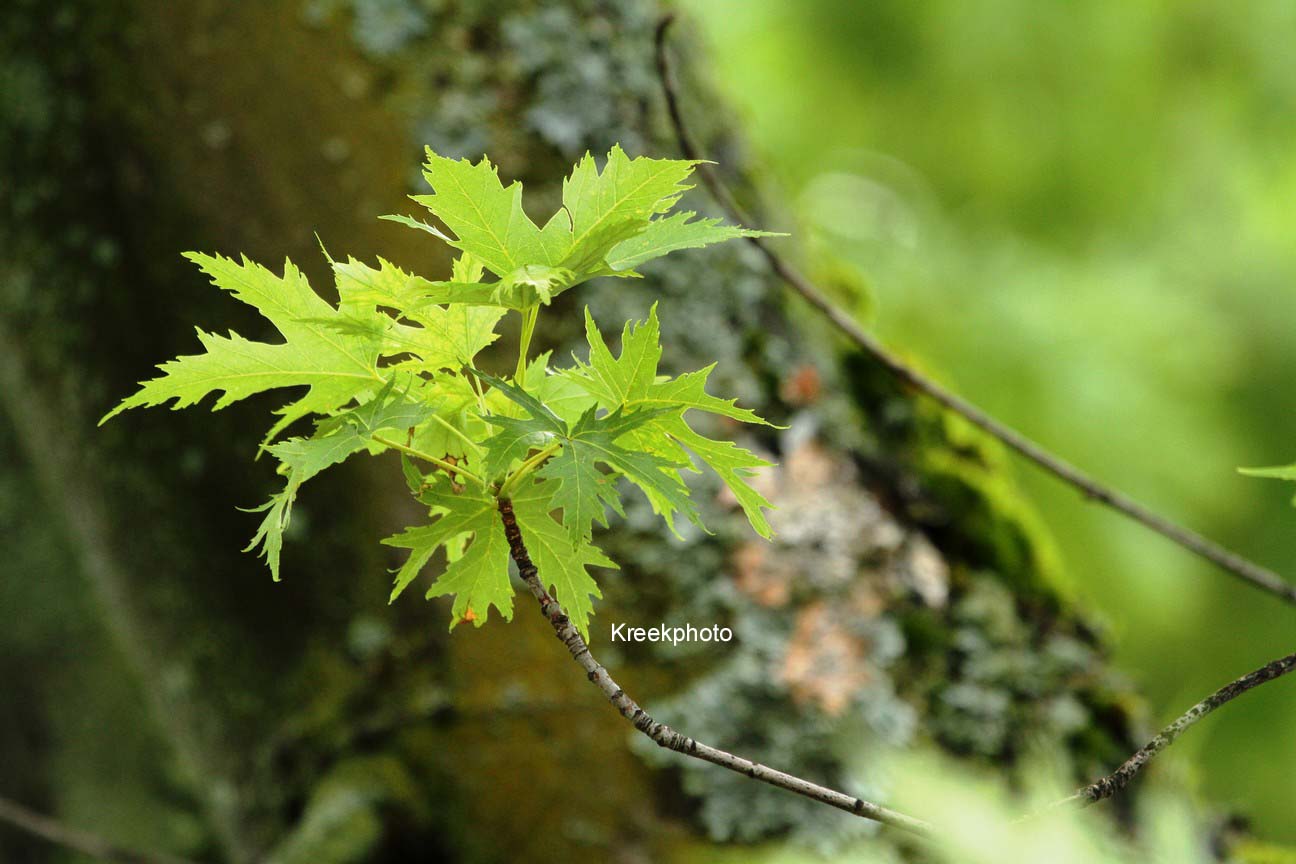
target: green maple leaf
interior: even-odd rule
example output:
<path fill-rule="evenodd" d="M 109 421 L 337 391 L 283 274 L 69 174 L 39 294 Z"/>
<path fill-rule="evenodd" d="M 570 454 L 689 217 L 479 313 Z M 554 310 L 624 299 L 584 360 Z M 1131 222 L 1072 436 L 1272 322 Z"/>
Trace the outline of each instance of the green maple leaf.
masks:
<path fill-rule="evenodd" d="M 600 471 L 598 453 L 593 447 L 576 446 L 569 442 L 540 470 L 540 476 L 554 481 L 553 504 L 563 510 L 562 520 L 572 541 L 587 539 L 591 536 L 594 522 L 607 527 L 606 507 L 610 507 L 619 514 L 624 514 L 616 485 L 616 476 Z"/>
<path fill-rule="evenodd" d="M 561 435 L 596 403 L 579 385 L 563 375 L 550 373 L 547 366 L 551 352 L 544 352 L 527 365 L 522 392 L 515 392 L 510 400 L 511 407 L 545 408 L 545 413 L 539 420 L 531 416 L 513 416 L 503 413 L 495 413 L 483 419 L 498 431 L 483 443 L 487 452 L 483 470 L 489 478 L 497 477 L 533 449 L 540 449 Z M 534 393 L 534 401 L 530 401 L 530 393 Z M 504 382 L 506 389 L 511 386 Z"/>
<path fill-rule="evenodd" d="M 275 581 L 279 581 L 280 560 L 283 534 L 289 525 L 293 505 L 301 485 L 325 469 L 341 462 L 364 446 L 365 439 L 352 429 L 345 429 L 317 438 L 292 438 L 266 448 L 281 461 L 281 473 L 288 475 L 285 488 L 260 507 L 254 508 L 248 512 L 266 512 L 254 536 L 244 551 L 251 551 L 259 546 Z"/>
<path fill-rule="evenodd" d="M 679 512 L 702 528 L 700 517 L 678 472 L 681 465 L 648 452 L 636 452 L 618 444 L 617 440 L 660 415 L 658 410 L 630 413 L 620 411 L 598 418 L 593 407 L 589 409 L 570 427 L 532 394 L 508 382 L 478 373 L 498 391 L 527 411 L 531 419 L 502 424 L 498 418 L 490 418 L 493 423 L 506 426 L 511 434 L 529 433 L 560 442 L 561 446 L 540 471 L 540 477 L 555 480 L 554 505 L 563 509 L 563 522 L 573 540 L 589 538 L 594 522 L 607 526 L 605 504 L 621 512 L 619 496 L 614 485 L 615 478 L 604 473 L 598 466 L 603 464 L 625 477 L 645 494 L 653 508 L 674 531 L 674 513 Z M 505 446 L 511 438 L 501 440 L 500 448 Z"/>
<path fill-rule="evenodd" d="M 634 269 L 646 262 L 686 248 L 699 248 L 742 237 L 784 236 L 777 233 L 753 230 L 724 224 L 718 218 L 696 218 L 696 213 L 684 211 L 653 221 L 641 233 L 620 243 L 608 252 L 606 263 L 612 275 L 635 276 Z"/>
<path fill-rule="evenodd" d="M 410 556 L 397 573 L 391 599 L 395 600 L 420 572 L 437 549 L 445 548 L 449 564 L 427 592 L 427 598 L 454 595 L 451 628 L 471 616 L 474 624 L 480 627 L 487 619 L 493 605 L 506 620 L 511 620 L 513 591 L 508 572 L 509 550 L 494 495 L 486 491 L 466 489 L 456 493 L 447 477 L 438 474 L 436 481 L 422 490 L 420 498 L 431 506 L 434 519 L 431 524 L 412 527 L 382 541 L 386 545 L 410 549 Z M 466 534 L 472 536 L 461 550 L 458 544 Z"/>
<path fill-rule="evenodd" d="M 569 430 L 568 424 L 532 393 L 525 388 L 479 371 L 473 371 L 476 376 L 490 385 L 497 392 L 526 411 L 536 424 L 535 429 L 565 438 Z M 490 422 L 496 418 L 485 418 Z"/>
<path fill-rule="evenodd" d="M 657 368 L 661 357 L 660 328 L 654 304 L 646 321 L 636 326 L 627 321 L 622 332 L 620 357 L 613 356 L 587 307 L 585 311 L 586 333 L 590 351 L 589 362 L 585 365 L 577 361 L 581 382 L 588 393 L 597 399 L 604 408 L 613 410 L 645 397 L 657 374 Z"/>
<path fill-rule="evenodd" d="M 702 528 L 700 516 L 679 473 L 682 464 L 655 454 L 625 447 L 616 440 L 623 434 L 608 428 L 608 418 L 595 419 L 592 408 L 577 425 L 559 451 L 539 472 L 539 476 L 555 480 L 558 486 L 554 496 L 555 504 L 564 510 L 563 521 L 573 539 L 591 536 L 593 521 L 607 527 L 605 504 L 623 516 L 614 476 L 606 474 L 597 466 L 605 465 L 634 484 L 646 497 L 656 513 L 662 516 L 672 531 L 676 531 L 674 517 L 677 512 Z"/>
<path fill-rule="evenodd" d="M 488 302 L 483 288 L 461 289 L 455 301 L 509 305 L 516 309 L 534 302 L 548 304 L 553 296 L 594 276 L 637 276 L 635 266 L 680 249 L 700 247 L 740 237 L 773 235 L 723 224 L 716 218 L 696 218 L 692 212 L 665 215 L 691 186 L 687 182 L 697 162 L 628 157 L 618 145 L 609 151 L 601 171 L 589 153 L 579 161 L 563 185 L 563 207 L 540 227 L 524 212 L 522 185 L 516 181 L 505 188 L 491 162 L 446 159 L 428 149 L 424 175 L 435 194 L 413 196 L 448 226 L 454 237 L 409 217 L 388 217 L 432 234 L 473 256 L 499 278 Z"/>
<path fill-rule="evenodd" d="M 570 245 L 570 223 L 562 210 L 540 229 L 522 208 L 522 185 L 516 181 L 505 188 L 496 169 L 486 158 L 475 164 L 439 156 L 428 147 L 424 175 L 434 194 L 413 196 L 414 200 L 426 207 L 454 233 L 455 238 L 446 242 L 470 255 L 502 280 L 529 265 L 557 266 Z"/>
<path fill-rule="evenodd" d="M 585 278 L 614 272 L 604 262 L 613 248 L 648 229 L 651 217 L 670 209 L 690 186 L 685 183 L 693 171 L 696 163 L 682 160 L 661 160 L 642 157 L 630 159 L 618 145 L 609 152 L 601 173 L 588 153 L 575 167 L 563 186 L 563 201 L 571 221 L 571 245 L 562 264 Z"/>
<path fill-rule="evenodd" d="M 350 256 L 345 262 L 331 261 L 337 289 L 343 305 L 354 304 L 359 307 L 381 306 L 396 310 L 415 309 L 429 302 L 428 296 L 436 283 L 408 273 L 379 256 L 377 269 Z"/>
<path fill-rule="evenodd" d="M 485 271 L 484 265 L 470 253 L 462 251 L 452 264 L 452 280 L 456 283 L 480 283 Z"/>
<path fill-rule="evenodd" d="M 538 299 L 522 290 L 513 290 L 517 285 L 500 281 L 487 283 L 441 282 L 430 283 L 427 298 L 429 302 L 444 304 L 456 303 L 477 306 L 494 306 L 514 310 L 523 310 L 536 303 Z"/>
<path fill-rule="evenodd" d="M 260 555 L 265 558 L 275 581 L 279 581 L 279 568 L 283 534 L 290 522 L 293 505 L 301 485 L 324 470 L 373 445 L 372 436 L 385 429 L 406 429 L 423 423 L 435 410 L 427 404 L 411 401 L 393 392 L 395 384 L 388 384 L 378 395 L 365 404 L 322 421 L 313 436 L 292 438 L 263 447 L 279 461 L 278 471 L 286 477 L 285 487 L 265 504 L 250 511 L 266 513 L 246 551 L 261 547 Z"/>
<path fill-rule="evenodd" d="M 773 509 L 772 503 L 748 483 L 759 469 L 772 467 L 772 463 L 730 442 L 707 438 L 694 431 L 681 416 L 676 415 L 662 421 L 662 428 L 671 439 L 680 443 L 717 474 L 729 489 L 743 510 L 754 530 L 765 539 L 772 539 L 773 531 L 762 509 Z"/>
<path fill-rule="evenodd" d="M 447 281 L 430 281 L 378 257 L 374 267 L 354 258 L 330 260 L 339 297 L 336 307 L 317 296 L 291 261 L 280 276 L 248 260 L 189 254 L 217 285 L 258 310 L 283 336 L 278 344 L 198 332 L 205 353 L 171 360 L 103 419 L 130 408 L 172 402 L 174 408 L 189 407 L 215 392 L 214 410 L 262 391 L 286 387 L 305 389 L 282 410 L 263 444 L 286 482 L 258 511 L 265 513 L 252 540 L 277 580 L 284 536 L 301 485 L 357 453 L 398 449 L 410 493 L 429 508 L 430 521 L 383 541 L 411 551 L 396 577 L 393 600 L 439 550 L 448 565 L 427 596 L 454 595 L 452 625 L 467 618 L 483 624 L 492 606 L 508 619 L 513 611 L 506 540 L 497 507 L 509 495 L 543 583 L 562 601 L 584 634 L 599 591 L 589 568 L 615 566 L 590 541 L 594 524 L 607 526 L 607 508 L 622 513 L 621 480 L 637 487 L 674 531 L 678 515 L 702 525 L 681 474 L 704 462 L 728 484 L 760 533 L 770 532 L 761 509 L 769 505 L 747 481 L 766 462 L 729 442 L 704 438 L 684 421 L 690 409 L 753 424 L 764 422 L 751 412 L 705 392 L 711 367 L 671 379 L 657 375 L 662 353 L 655 306 L 646 321 L 623 329 L 619 356 L 613 356 L 586 310 L 589 361 L 567 370 L 550 369 L 548 352 L 528 361 L 527 351 L 541 307 L 572 286 L 596 276 L 636 276 L 635 266 L 672 251 L 760 233 L 671 211 L 689 188 L 694 162 L 630 157 L 615 145 L 604 160 L 581 158 L 563 184 L 561 208 L 541 224 L 525 212 L 521 183 L 504 184 L 491 162 L 446 159 L 429 150 L 424 171 L 433 193 L 416 197 L 445 228 L 405 216 L 384 217 L 434 236 L 460 251 Z M 496 326 L 512 310 L 521 313 L 523 339 L 515 381 L 498 380 L 474 369 L 475 357 L 497 339 Z M 313 433 L 272 443 L 288 423 L 315 414 Z"/>
<path fill-rule="evenodd" d="M 587 568 L 591 566 L 619 569 L 601 550 L 584 540 L 573 540 L 563 526 L 552 514 L 556 507 L 553 482 L 528 483 L 513 495 L 511 499 L 522 536 L 543 585 L 554 592 L 573 623 L 585 638 L 589 639 L 588 622 L 593 612 L 591 598 L 601 598 L 602 594 Z"/>
<path fill-rule="evenodd" d="M 606 465 L 627 479 L 639 489 L 672 531 L 677 533 L 673 516 L 678 512 L 705 531 L 699 513 L 678 471 L 685 465 L 656 454 L 622 446 L 621 440 L 636 429 L 660 417 L 660 411 L 650 411 L 627 414 L 620 412 L 598 419 L 592 408 L 578 421 L 562 450 L 540 472 L 540 476 L 556 479 L 562 484 L 555 496 L 556 504 L 571 503 L 571 513 L 564 509 L 564 521 L 573 537 L 588 537 L 593 529 L 586 516 L 592 515 L 606 527 L 605 515 L 600 502 L 607 503 L 620 512 L 614 492 L 594 482 L 598 464 Z"/>
<path fill-rule="evenodd" d="M 425 232 L 447 243 L 451 243 L 453 239 L 437 228 L 421 220 L 402 214 L 379 215 L 380 220 L 390 221 L 417 230 Z"/>
<path fill-rule="evenodd" d="M 194 405 L 212 392 L 222 391 L 213 411 L 265 390 L 304 385 L 309 388 L 305 396 L 278 411 L 281 416 L 266 438 L 271 439 L 288 424 L 309 413 L 329 413 L 384 379 L 377 373 L 378 345 L 371 336 L 343 334 L 325 322 L 341 322 L 344 316 L 316 294 L 292 262 L 286 262 L 282 278 L 243 257 L 241 263 L 219 256 L 189 253 L 185 255 L 212 277 L 213 283 L 260 311 L 286 339 L 281 345 L 252 341 L 233 333 L 224 337 L 197 330 L 206 354 L 179 357 L 160 366 L 163 375 L 142 383 L 139 390 L 106 414 L 101 423 L 130 408 L 157 405 L 172 399 L 176 409 Z"/>
<path fill-rule="evenodd" d="M 474 356 L 498 338 L 494 329 L 507 310 L 460 302 L 442 305 L 443 299 L 464 289 L 492 288 L 471 283 L 432 283 L 410 274 L 380 258 L 377 270 L 351 258 L 345 263 L 333 263 L 342 314 L 332 319 L 318 320 L 319 324 L 344 333 L 366 336 L 378 344 L 381 357 L 411 354 L 418 360 L 404 365 L 432 371 L 472 364 Z M 377 306 L 395 309 L 403 321 L 378 313 Z"/>
<path fill-rule="evenodd" d="M 526 308 L 528 298 L 520 291 L 501 291 L 502 282 L 481 282 L 482 269 L 465 253 L 455 263 L 455 273 L 451 281 L 432 281 L 407 273 L 379 256 L 377 269 L 351 258 L 344 262 L 332 262 L 340 297 L 345 301 L 389 308 L 402 314 L 417 313 L 435 305 L 462 304 L 473 306 L 491 306 L 517 310 Z"/>
<path fill-rule="evenodd" d="M 647 320 L 636 325 L 627 323 L 622 332 L 620 356 L 614 357 L 587 308 L 586 331 L 590 349 L 589 363 L 579 363 L 569 376 L 606 410 L 639 413 L 648 411 L 657 412 L 639 429 L 629 431 L 623 444 L 672 462 L 686 461 L 685 449 L 717 473 L 733 494 L 756 531 L 768 539 L 773 534 L 762 509 L 773 505 L 748 483 L 757 470 L 772 464 L 735 445 L 703 437 L 684 421 L 685 411 L 697 410 L 748 423 L 768 424 L 748 409 L 738 407 L 733 400 L 723 400 L 706 393 L 705 384 L 715 365 L 671 379 L 657 377 L 657 367 L 661 356 L 659 324 L 654 303 Z"/>
<path fill-rule="evenodd" d="M 573 377 L 579 380 L 582 388 L 608 410 L 656 408 L 695 409 L 745 422 L 769 425 L 752 411 L 737 407 L 734 400 L 723 400 L 706 393 L 705 384 L 716 364 L 672 378 L 658 378 L 658 367 L 662 354 L 657 306 L 654 302 L 646 320 L 638 323 L 627 322 L 622 331 L 620 356 L 613 356 L 589 310 L 585 310 L 586 335 L 590 350 L 589 363 L 578 362 Z"/>
<path fill-rule="evenodd" d="M 453 358 L 453 363 L 431 368 L 451 368 L 455 365 L 470 366 L 478 353 L 498 339 L 495 328 L 505 313 L 503 309 L 485 308 L 458 303 L 447 306 L 436 306 L 410 315 L 421 325 L 425 335 L 419 342 L 431 355 L 443 350 Z"/>
<path fill-rule="evenodd" d="M 488 477 L 498 476 L 533 449 L 540 448 L 555 440 L 565 440 L 568 434 L 568 423 L 556 415 L 538 398 L 527 390 L 483 373 L 477 376 L 492 386 L 492 393 L 502 394 L 513 404 L 523 409 L 526 416 L 509 416 L 501 412 L 482 418 L 498 431 L 485 441 L 486 456 L 483 465 Z M 534 383 L 540 376 L 529 370 L 527 377 Z"/>
<path fill-rule="evenodd" d="M 1257 468 L 1238 468 L 1239 473 L 1247 476 L 1292 481 L 1296 481 L 1296 464 L 1291 465 Z M 1292 504 L 1296 507 L 1296 497 L 1292 498 Z"/>
<path fill-rule="evenodd" d="M 404 431 L 421 424 L 436 412 L 435 397 L 427 395 L 423 380 L 413 376 L 394 376 L 374 398 L 354 408 L 327 419 L 320 425 L 330 428 L 350 426 L 367 438 L 385 430 L 399 430 Z M 403 379 L 398 388 L 398 377 Z"/>
<path fill-rule="evenodd" d="M 1296 481 L 1296 465 L 1281 466 L 1258 468 L 1238 468 L 1239 472 L 1247 476 L 1255 477 Z"/>
<path fill-rule="evenodd" d="M 576 273 L 565 267 L 555 267 L 539 264 L 528 264 L 515 270 L 494 285 L 494 296 L 499 304 L 516 303 L 523 307 L 540 303 L 548 305 L 554 295 L 577 283 Z"/>
<path fill-rule="evenodd" d="M 483 464 L 483 470 L 487 477 L 494 478 L 502 475 L 515 462 L 524 458 L 531 450 L 542 448 L 554 438 L 554 434 L 544 422 L 531 418 L 517 418 L 502 416 L 492 416 L 485 419 L 499 430 L 484 442 L 486 454 Z"/>
<path fill-rule="evenodd" d="M 576 422 L 588 409 L 596 404 L 596 400 L 587 393 L 585 389 L 566 375 L 553 372 L 547 368 L 550 352 L 544 352 L 528 368 L 526 387 L 552 412 L 570 426 Z"/>
<path fill-rule="evenodd" d="M 480 456 L 480 447 L 466 442 L 478 442 L 487 437 L 491 428 L 481 416 L 477 395 L 466 376 L 447 373 L 443 373 L 436 376 L 430 384 L 425 385 L 423 398 L 434 402 L 437 406 L 436 422 L 427 423 L 415 430 L 411 444 L 419 450 L 438 455 L 450 455 L 460 459 Z"/>

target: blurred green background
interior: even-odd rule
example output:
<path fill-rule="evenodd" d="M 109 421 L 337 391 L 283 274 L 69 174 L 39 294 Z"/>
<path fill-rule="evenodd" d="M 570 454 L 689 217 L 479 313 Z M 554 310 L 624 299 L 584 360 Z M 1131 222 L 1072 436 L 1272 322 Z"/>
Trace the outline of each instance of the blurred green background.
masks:
<path fill-rule="evenodd" d="M 914 354 L 955 389 L 1097 476 L 1241 552 L 1291 574 L 1296 568 L 1296 522 L 1285 486 L 1237 476 L 1236 466 L 1288 462 L 1295 458 L 1296 272 L 1296 5 L 1285 2 L 1040 3 L 1022 0 L 980 2 L 690 0 L 682 5 L 704 30 L 719 85 L 741 107 L 745 131 L 793 210 L 786 218 L 814 228 L 802 246 L 827 275 L 857 272 L 867 286 L 857 303 L 889 345 Z M 1057 537 L 1076 597 L 1111 623 L 1119 664 L 1150 698 L 1157 723 L 1169 719 L 1200 696 L 1262 662 L 1292 650 L 1293 612 L 1022 465 L 1017 469 Z M 1266 835 L 1296 840 L 1291 814 L 1296 738 L 1286 733 L 1296 715 L 1296 687 L 1277 685 L 1204 722 L 1177 746 L 1209 798 L 1242 805 Z"/>
<path fill-rule="evenodd" d="M 94 421 L 160 360 L 194 350 L 193 324 L 255 336 L 260 325 L 178 257 L 182 249 L 241 252 L 273 265 L 289 254 L 328 293 L 317 235 L 338 253 L 385 257 L 431 277 L 447 271 L 445 249 L 374 217 L 406 207 L 424 143 L 450 155 L 491 158 L 541 200 L 555 201 L 567 166 L 585 150 L 675 155 L 653 66 L 653 28 L 666 8 L 681 12 L 675 47 L 696 131 L 781 244 L 893 346 L 960 392 L 1106 481 L 1255 559 L 1296 575 L 1296 517 L 1283 484 L 1239 477 L 1235 467 L 1296 459 L 1285 384 L 1296 358 L 1284 335 L 1296 317 L 1295 12 L 1289 4 L 1091 4 L 582 0 L 10 0 L 0 10 L 0 550 L 0 794 L 126 844 L 233 862 L 512 861 L 757 861 L 750 839 L 799 861 L 808 845 L 836 853 L 871 830 L 862 822 L 705 767 L 642 760 L 622 722 L 572 670 L 539 616 L 447 635 L 444 608 L 409 596 L 388 607 L 390 550 L 373 541 L 420 519 L 391 460 L 345 466 L 300 499 L 280 584 L 243 547 L 257 519 L 233 508 L 262 501 L 281 484 L 266 461 L 248 462 L 273 400 L 208 412 L 139 412 L 97 429 Z M 889 796 L 882 757 L 932 742 L 996 776 L 1022 769 L 1027 746 L 1059 744 L 1088 778 L 1131 751 L 1143 692 L 1157 724 L 1237 674 L 1288 651 L 1294 613 L 1020 464 L 1010 463 L 1055 536 L 1052 551 L 990 452 L 847 357 L 811 316 L 790 315 L 762 259 L 740 243 L 667 262 L 631 291 L 594 283 L 567 297 L 610 322 L 643 315 L 658 296 L 674 371 L 719 361 L 715 386 L 794 429 L 762 440 L 790 473 L 788 525 L 762 565 L 721 499 L 710 500 L 718 535 L 676 545 L 633 514 L 613 534 L 622 575 L 607 579 L 599 616 L 741 616 L 742 645 L 720 657 L 630 650 L 602 655 L 644 703 L 698 736 L 871 797 Z M 1211 821 L 1231 808 L 1255 816 L 1260 837 L 1290 840 L 1296 681 L 1262 688 L 1194 729 L 1152 772 L 1165 781 L 1196 778 Z M 844 610 L 862 681 L 841 715 L 799 697 L 780 667 L 802 643 L 802 615 L 822 605 Z M 912 598 L 908 555 L 892 555 L 863 528 L 889 529 L 952 602 Z M 81 861 L 9 829 L 0 830 L 0 861 Z M 1102 641 L 1052 592 L 1055 557 L 1079 606 L 1110 624 Z M 555 310 L 546 348 L 571 349 L 580 317 Z M 1154 779 L 1088 816 L 1101 825 L 1139 804 Z M 1110 679 L 1100 647 L 1112 644 L 1133 688 Z M 858 587 L 879 604 L 860 620 L 842 601 Z M 886 832 L 860 855 L 871 862 L 896 845 Z M 818 475 L 792 472 L 796 454 L 820 457 Z M 819 504 L 853 517 L 825 521 Z M 792 598 L 763 599 L 766 583 Z"/>

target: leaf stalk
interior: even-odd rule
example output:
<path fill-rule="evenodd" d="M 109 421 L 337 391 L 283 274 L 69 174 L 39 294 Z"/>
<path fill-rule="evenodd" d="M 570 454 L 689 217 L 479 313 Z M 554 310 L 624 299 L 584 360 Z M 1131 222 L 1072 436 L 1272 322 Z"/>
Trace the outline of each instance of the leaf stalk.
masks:
<path fill-rule="evenodd" d="M 514 378 L 517 384 L 521 386 L 525 374 L 528 354 L 538 317 L 539 304 L 528 307 L 522 311 L 522 323 L 517 364 Z"/>
<path fill-rule="evenodd" d="M 486 488 L 487 484 L 482 477 L 461 466 L 379 435 L 371 435 L 372 440 L 389 448 L 440 467 L 453 475 L 457 474 L 474 481 Z"/>
<path fill-rule="evenodd" d="M 561 441 L 555 440 L 530 457 L 511 475 L 505 481 L 499 490 L 499 497 L 504 498 L 511 494 L 521 481 L 535 470 L 561 447 Z"/>

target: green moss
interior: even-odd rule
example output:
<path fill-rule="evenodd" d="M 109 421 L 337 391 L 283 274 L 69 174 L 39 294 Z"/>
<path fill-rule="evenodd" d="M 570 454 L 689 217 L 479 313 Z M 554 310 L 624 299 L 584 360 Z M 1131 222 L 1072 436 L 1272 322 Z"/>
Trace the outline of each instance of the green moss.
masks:
<path fill-rule="evenodd" d="M 896 677 L 909 685 L 903 691 L 922 703 L 923 728 L 950 750 L 999 764 L 1012 764 L 1022 741 L 1039 740 L 1062 744 L 1071 757 L 1077 781 L 1106 772 L 1136 745 L 1130 730 L 1142 707 L 1129 684 L 1108 670 L 1100 639 L 1078 608 L 1045 521 L 1013 479 L 1012 459 L 998 441 L 930 400 L 903 389 L 874 359 L 858 353 L 846 357 L 844 372 L 857 411 L 864 417 L 865 435 L 859 449 L 866 472 L 891 496 L 892 504 L 936 543 L 952 569 L 952 607 L 944 614 L 924 609 L 899 610 L 910 648 Z"/>
<path fill-rule="evenodd" d="M 845 357 L 845 375 L 870 437 L 864 452 L 884 482 L 891 486 L 909 517 L 929 531 L 949 561 L 994 573 L 1027 599 L 1041 602 L 1054 610 L 1073 609 L 1073 595 L 1063 575 L 1057 547 L 1040 515 L 1013 479 L 1013 469 L 1001 444 L 963 419 L 921 395 L 905 392 L 882 366 L 866 355 L 855 353 Z"/>
<path fill-rule="evenodd" d="M 931 445 L 923 451 L 914 468 L 925 490 L 942 507 L 944 523 L 935 533 L 946 541 L 940 544 L 944 552 L 957 560 L 992 571 L 1021 597 L 1043 601 L 1056 607 L 1069 607 L 1073 598 L 1062 576 L 1055 546 L 1036 510 L 1018 489 L 1004 467 L 987 467 L 982 461 L 966 457 L 961 450 Z"/>

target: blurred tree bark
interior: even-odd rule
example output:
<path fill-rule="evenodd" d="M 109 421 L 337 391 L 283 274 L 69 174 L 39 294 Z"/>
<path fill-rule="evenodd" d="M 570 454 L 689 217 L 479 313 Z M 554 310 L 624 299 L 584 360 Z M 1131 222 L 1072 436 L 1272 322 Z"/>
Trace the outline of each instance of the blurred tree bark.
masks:
<path fill-rule="evenodd" d="M 718 772 L 633 752 L 619 718 L 580 677 L 524 599 L 514 622 L 446 635 L 446 609 L 409 598 L 386 607 L 391 556 L 376 540 L 417 519 L 391 462 L 350 466 L 303 495 L 279 585 L 242 548 L 256 521 L 233 508 L 262 502 L 277 484 L 267 464 L 250 462 L 271 402 L 256 399 L 216 414 L 140 412 L 96 430 L 95 420 L 161 360 L 194 350 L 193 324 L 256 336 L 265 328 L 178 258 L 187 249 L 247 254 L 272 266 L 288 254 L 329 294 L 316 236 L 335 254 L 378 255 L 432 276 L 449 266 L 443 249 L 374 217 L 406 210 L 422 143 L 450 155 L 490 158 L 551 202 L 572 159 L 620 143 L 633 154 L 672 155 L 652 66 L 653 2 L 532 3 L 297 0 L 263 3 L 15 0 L 0 20 L 0 142 L 6 181 L 0 223 L 0 453 L 6 558 L 0 565 L 3 682 L 13 709 L 0 717 L 0 791 L 118 840 L 224 861 L 672 860 L 700 843 L 792 837 L 827 848 L 869 833 L 867 824 Z M 867 360 L 843 351 L 739 246 L 667 261 L 640 283 L 589 286 L 560 311 L 588 303 L 607 329 L 661 297 L 667 355 L 683 369 L 719 361 L 717 386 L 789 428 L 749 443 L 776 455 L 777 543 L 753 543 L 720 493 L 700 479 L 716 535 L 667 540 L 633 507 L 612 542 L 626 570 L 610 579 L 593 638 L 612 621 L 730 623 L 739 639 L 724 651 L 617 651 L 621 677 L 681 729 L 760 760 L 877 798 L 887 790 L 867 769 L 871 755 L 930 739 L 961 755 L 1010 766 L 1027 738 L 1065 744 L 1079 775 L 1093 775 L 1127 751 L 1129 694 L 1106 673 L 1100 645 L 1057 589 L 1048 543 L 996 450 L 971 430 L 898 392 Z M 751 204 L 759 204 L 749 160 L 693 49 L 686 45 L 683 71 L 707 146 Z M 0 833 L 0 853 L 21 860 L 56 860 L 48 851 Z M 549 332 L 547 348 L 574 348 L 572 325 Z"/>

